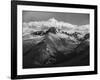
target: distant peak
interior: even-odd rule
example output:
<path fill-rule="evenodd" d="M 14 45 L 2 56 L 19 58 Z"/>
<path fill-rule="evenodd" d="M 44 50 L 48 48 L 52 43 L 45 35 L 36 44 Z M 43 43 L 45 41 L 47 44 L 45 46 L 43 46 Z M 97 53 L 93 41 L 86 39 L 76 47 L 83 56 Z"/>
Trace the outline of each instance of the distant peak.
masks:
<path fill-rule="evenodd" d="M 57 22 L 57 20 L 53 17 L 54 18 L 51 18 L 47 21 L 53 22 Z"/>

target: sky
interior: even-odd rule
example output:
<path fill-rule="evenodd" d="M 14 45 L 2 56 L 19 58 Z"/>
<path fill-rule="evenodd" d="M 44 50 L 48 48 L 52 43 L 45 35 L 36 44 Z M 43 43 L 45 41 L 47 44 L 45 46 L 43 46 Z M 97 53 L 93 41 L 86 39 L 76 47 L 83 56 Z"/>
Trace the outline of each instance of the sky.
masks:
<path fill-rule="evenodd" d="M 42 12 L 38 11 L 23 11 L 22 16 L 23 22 L 27 22 L 36 21 L 46 21 L 51 18 L 54 18 L 58 20 L 58 21 L 62 21 L 70 23 L 76 25 L 80 25 L 78 26 L 83 25 L 89 24 L 89 14 L 75 13 L 68 13 L 54 12 L 46 12 L 40 11 Z"/>

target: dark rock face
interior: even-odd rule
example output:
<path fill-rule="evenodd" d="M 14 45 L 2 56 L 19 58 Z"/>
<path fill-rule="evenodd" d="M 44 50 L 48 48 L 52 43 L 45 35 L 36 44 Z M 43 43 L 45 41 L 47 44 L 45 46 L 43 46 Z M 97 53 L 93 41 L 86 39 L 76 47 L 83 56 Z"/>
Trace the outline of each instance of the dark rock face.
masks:
<path fill-rule="evenodd" d="M 40 41 L 36 44 L 34 44 L 34 40 L 32 41 L 33 40 L 27 41 L 22 41 L 24 42 L 23 45 L 24 46 L 23 51 L 24 51 L 23 56 L 24 56 L 23 59 L 23 68 L 43 67 L 62 66 L 71 66 L 76 65 L 74 66 L 80 65 L 78 66 L 85 65 L 89 65 L 89 41 L 87 41 L 89 38 L 89 33 L 84 36 L 81 39 L 76 35 L 81 34 L 76 32 L 72 34 L 62 32 L 62 33 L 57 32 L 56 28 L 52 27 L 45 32 L 41 31 L 32 33 L 32 35 L 40 35 L 43 37 L 39 38 Z M 78 61 L 83 59 L 87 61 L 83 62 L 85 61 L 81 62 Z M 75 61 L 76 59 L 76 63 L 75 65 Z M 42 38 L 44 39 L 41 39 Z"/>

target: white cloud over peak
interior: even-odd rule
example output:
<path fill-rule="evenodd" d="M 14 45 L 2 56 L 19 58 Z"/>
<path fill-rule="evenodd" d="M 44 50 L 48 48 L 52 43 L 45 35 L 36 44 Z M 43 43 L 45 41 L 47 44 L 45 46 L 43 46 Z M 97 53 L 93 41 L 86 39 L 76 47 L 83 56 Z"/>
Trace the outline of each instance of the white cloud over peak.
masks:
<path fill-rule="evenodd" d="M 48 29 L 50 27 L 55 27 L 64 31 L 66 31 L 70 33 L 77 32 L 84 33 L 82 34 L 89 32 L 90 25 L 89 24 L 83 25 L 80 26 L 65 22 L 56 20 L 55 18 L 50 18 L 49 20 L 45 21 L 36 21 L 25 23 L 27 22 L 23 22 L 23 34 L 26 34 L 32 32 L 30 31 L 44 30 Z"/>

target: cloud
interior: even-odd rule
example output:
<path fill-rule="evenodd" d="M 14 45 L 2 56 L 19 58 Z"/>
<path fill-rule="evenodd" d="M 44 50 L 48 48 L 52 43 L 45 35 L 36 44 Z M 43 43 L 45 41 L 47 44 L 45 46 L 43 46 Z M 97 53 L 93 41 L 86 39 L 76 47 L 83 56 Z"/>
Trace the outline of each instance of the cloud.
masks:
<path fill-rule="evenodd" d="M 88 24 L 84 25 L 82 25 L 75 28 L 75 31 L 78 32 L 85 34 L 85 33 L 89 33 L 89 31 L 90 25 Z"/>
<path fill-rule="evenodd" d="M 80 33 L 84 34 L 89 32 L 89 29 L 90 25 L 89 24 L 83 25 L 80 26 L 65 22 L 56 20 L 55 18 L 50 18 L 49 20 L 45 21 L 35 21 L 26 23 L 25 21 L 23 24 L 23 34 L 26 34 L 31 32 L 32 31 L 45 30 L 46 30 L 50 27 L 55 27 L 60 29 L 64 31 L 66 31 L 70 33 L 76 32 L 80 32 Z"/>

